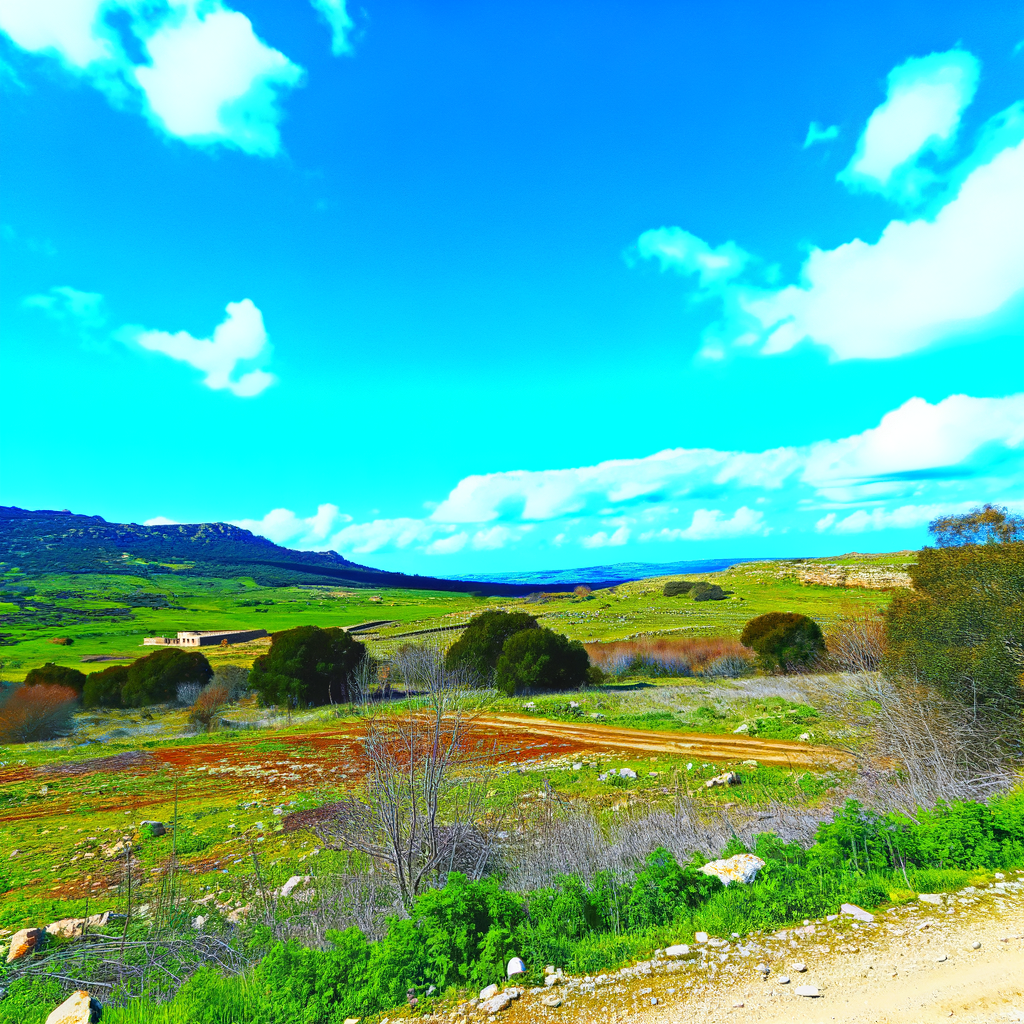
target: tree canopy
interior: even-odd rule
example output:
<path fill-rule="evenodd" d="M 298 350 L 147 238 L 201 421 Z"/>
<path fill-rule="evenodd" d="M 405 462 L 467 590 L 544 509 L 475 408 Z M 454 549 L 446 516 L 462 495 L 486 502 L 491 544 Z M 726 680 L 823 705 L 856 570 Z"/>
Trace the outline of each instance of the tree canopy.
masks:
<path fill-rule="evenodd" d="M 24 679 L 25 685 L 57 685 L 67 687 L 74 690 L 76 694 L 81 695 L 87 679 L 86 675 L 79 670 L 70 667 L 58 665 L 51 662 L 29 671 Z"/>
<path fill-rule="evenodd" d="M 495 670 L 505 642 L 514 635 L 523 631 L 540 629 L 534 616 L 521 612 L 487 611 L 473 618 L 457 642 L 448 650 L 445 660 L 446 667 L 451 669 L 462 668 L 473 672 L 482 680 L 488 680 Z"/>
<path fill-rule="evenodd" d="M 365 646 L 340 627 L 322 628 L 310 625 L 273 633 L 269 653 L 256 659 L 249 676 L 249 686 L 257 693 L 262 704 L 302 707 L 349 702 L 351 695 L 349 676 L 367 654 Z"/>
<path fill-rule="evenodd" d="M 823 634 L 818 624 L 806 615 L 790 612 L 770 612 L 748 621 L 740 637 L 740 643 L 756 651 L 767 668 L 785 671 L 790 668 L 803 668 L 812 664 L 825 650 Z"/>
<path fill-rule="evenodd" d="M 914 590 L 896 594 L 886 613 L 887 652 L 886 665 L 892 671 L 927 681 L 974 707 L 1019 706 L 1024 697 L 1024 531 L 1024 520 L 990 504 L 962 516 L 940 517 L 929 526 L 937 546 L 920 550 L 916 565 L 909 568 Z"/>
<path fill-rule="evenodd" d="M 212 678 L 213 672 L 205 656 L 198 651 L 167 647 L 135 661 L 127 670 L 127 677 L 121 689 L 121 699 L 124 706 L 137 707 L 176 700 L 178 685 L 192 683 L 204 685 Z"/>
<path fill-rule="evenodd" d="M 87 708 L 103 707 L 114 708 L 122 707 L 122 691 L 128 680 L 129 666 L 123 665 L 113 665 L 87 676 L 83 691 L 83 705 Z"/>
<path fill-rule="evenodd" d="M 495 684 L 498 689 L 509 695 L 526 690 L 559 690 L 580 688 L 587 680 L 589 657 L 583 645 L 549 629 L 539 627 L 518 632 L 506 639 L 497 661 L 495 672 Z"/>

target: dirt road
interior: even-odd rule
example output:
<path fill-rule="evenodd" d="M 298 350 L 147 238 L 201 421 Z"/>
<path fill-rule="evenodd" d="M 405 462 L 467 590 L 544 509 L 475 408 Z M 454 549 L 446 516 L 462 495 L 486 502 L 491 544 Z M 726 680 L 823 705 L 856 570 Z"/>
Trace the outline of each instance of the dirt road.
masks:
<path fill-rule="evenodd" d="M 854 761 L 849 755 L 831 748 L 790 741 L 763 739 L 733 734 L 720 735 L 692 733 L 671 733 L 606 726 L 600 724 L 556 722 L 523 715 L 496 715 L 479 718 L 474 724 L 476 728 L 519 732 L 527 735 L 549 737 L 571 742 L 582 748 L 609 749 L 647 753 L 670 753 L 681 757 L 717 761 L 739 761 L 752 758 L 770 765 L 801 767 L 851 767 Z"/>
<path fill-rule="evenodd" d="M 752 935 L 737 941 L 728 936 L 695 946 L 681 959 L 656 958 L 597 978 L 567 978 L 553 988 L 527 991 L 496 1019 L 503 1024 L 720 1024 L 932 1024 L 942 1021 L 990 1024 L 1024 1021 L 1024 871 L 1016 871 L 985 884 L 876 914 L 874 923 L 854 923 L 849 917 L 815 921 L 768 935 Z M 819 993 L 816 997 L 797 994 L 799 986 L 811 986 Z M 558 1007 L 543 1006 L 544 999 L 562 999 Z M 462 1020 L 485 1019 L 471 1011 Z"/>

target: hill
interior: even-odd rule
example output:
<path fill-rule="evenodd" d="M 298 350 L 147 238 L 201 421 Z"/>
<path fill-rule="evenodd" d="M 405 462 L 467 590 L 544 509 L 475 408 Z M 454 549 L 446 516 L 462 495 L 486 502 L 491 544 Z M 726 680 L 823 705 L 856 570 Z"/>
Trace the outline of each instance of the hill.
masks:
<path fill-rule="evenodd" d="M 0 506 L 0 574 L 15 569 L 28 574 L 51 573 L 96 573 L 149 577 L 164 574 L 230 578 L 247 575 L 265 587 L 335 582 L 358 586 L 509 596 L 523 595 L 534 588 L 527 584 L 440 579 L 383 571 L 354 563 L 333 552 L 295 551 L 227 523 L 180 524 L 153 526 L 111 523 L 98 516 L 79 515 L 66 510 L 32 510 Z M 577 580 L 551 589 L 570 590 Z"/>

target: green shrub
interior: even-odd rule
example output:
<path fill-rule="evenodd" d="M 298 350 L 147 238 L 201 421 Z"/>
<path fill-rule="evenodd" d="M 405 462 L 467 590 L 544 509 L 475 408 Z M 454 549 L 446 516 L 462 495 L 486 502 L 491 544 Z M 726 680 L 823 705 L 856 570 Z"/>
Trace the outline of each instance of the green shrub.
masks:
<path fill-rule="evenodd" d="M 674 597 L 689 593 L 694 585 L 691 581 L 669 581 L 664 585 L 663 592 L 663 597 Z"/>
<path fill-rule="evenodd" d="M 26 676 L 24 682 L 25 686 L 42 685 L 55 685 L 69 688 L 81 695 L 87 679 L 84 673 L 76 669 L 51 663 L 45 663 L 42 667 L 31 669 Z"/>
<path fill-rule="evenodd" d="M 249 675 L 249 687 L 257 693 L 262 704 L 304 707 L 347 702 L 351 699 L 349 677 L 366 655 L 366 647 L 340 627 L 322 628 L 310 625 L 273 633 L 269 653 L 257 658 Z"/>
<path fill-rule="evenodd" d="M 495 669 L 495 687 L 508 695 L 527 690 L 555 690 L 578 689 L 588 682 L 589 657 L 583 645 L 551 630 L 538 628 L 525 630 L 511 636 L 505 641 Z"/>
<path fill-rule="evenodd" d="M 539 629 L 536 618 L 526 613 L 510 613 L 502 611 L 487 611 L 473 618 L 460 637 L 446 653 L 445 666 L 451 669 L 462 668 L 475 674 L 482 680 L 489 680 L 495 670 L 505 642 L 512 636 L 523 631 Z"/>
<path fill-rule="evenodd" d="M 748 621 L 740 637 L 740 643 L 756 651 L 766 669 L 784 671 L 793 668 L 806 668 L 813 664 L 825 651 L 824 639 L 820 627 L 813 619 L 798 613 L 770 612 Z"/>
<path fill-rule="evenodd" d="M 206 658 L 200 652 L 168 647 L 136 660 L 128 669 L 121 693 L 122 704 L 127 707 L 141 707 L 152 704 L 175 701 L 179 685 L 193 683 L 204 685 L 212 678 L 213 672 Z"/>
<path fill-rule="evenodd" d="M 694 601 L 699 601 L 724 600 L 728 596 L 724 590 L 717 584 L 712 584 L 702 581 L 695 582 L 691 589 L 691 594 Z"/>
<path fill-rule="evenodd" d="M 123 706 L 122 691 L 128 679 L 129 666 L 113 665 L 98 672 L 91 673 L 86 680 L 83 691 L 83 706 L 87 708 L 119 708 Z"/>

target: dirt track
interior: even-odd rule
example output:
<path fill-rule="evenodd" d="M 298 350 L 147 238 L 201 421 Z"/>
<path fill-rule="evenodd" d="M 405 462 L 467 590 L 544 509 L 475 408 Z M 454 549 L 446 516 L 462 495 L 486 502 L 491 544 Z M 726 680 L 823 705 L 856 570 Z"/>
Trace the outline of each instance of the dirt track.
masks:
<path fill-rule="evenodd" d="M 830 748 L 789 741 L 762 739 L 732 734 L 668 733 L 608 726 L 598 724 L 557 722 L 521 715 L 497 715 L 478 719 L 475 724 L 478 728 L 507 730 L 511 728 L 535 736 L 543 736 L 570 741 L 582 747 L 656 753 L 667 753 L 685 757 L 718 761 L 738 761 L 753 759 L 770 765 L 804 767 L 850 767 L 854 760 L 843 752 Z"/>

